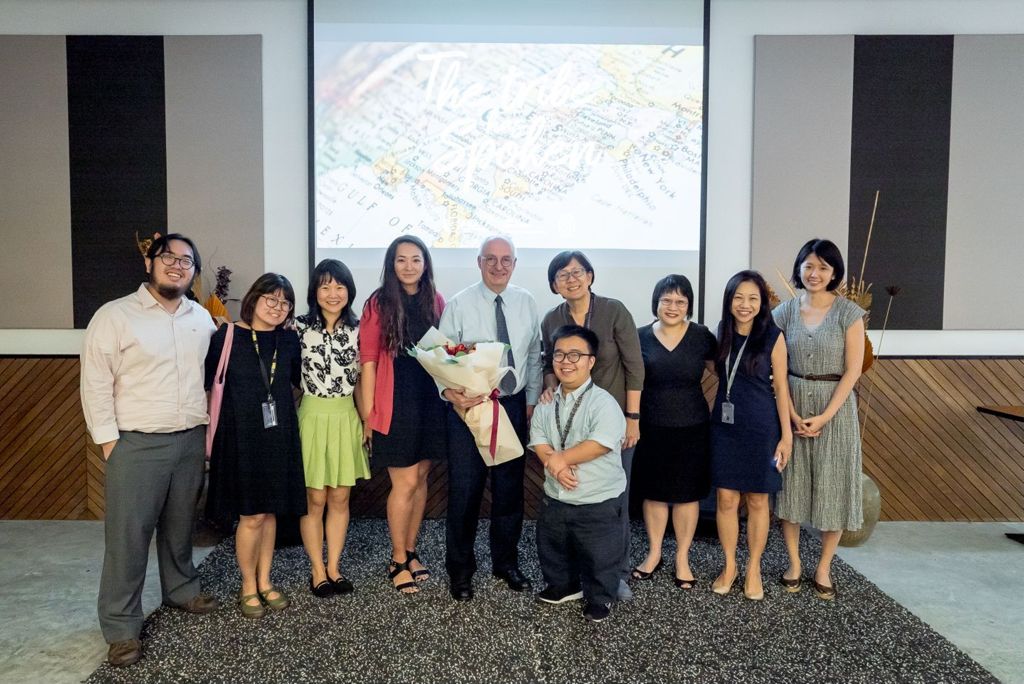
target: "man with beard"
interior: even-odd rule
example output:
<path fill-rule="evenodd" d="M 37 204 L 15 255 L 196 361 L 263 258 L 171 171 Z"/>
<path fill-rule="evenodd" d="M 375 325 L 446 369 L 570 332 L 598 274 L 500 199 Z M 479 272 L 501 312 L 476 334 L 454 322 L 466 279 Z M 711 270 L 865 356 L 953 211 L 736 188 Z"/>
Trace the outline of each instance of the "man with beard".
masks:
<path fill-rule="evenodd" d="M 219 607 L 216 599 L 200 592 L 199 576 L 193 564 L 191 539 L 196 503 L 203 479 L 207 403 L 204 387 L 204 361 L 215 326 L 207 310 L 184 296 L 201 270 L 201 258 L 192 240 L 177 233 L 154 239 L 144 258 L 149 279 L 134 293 L 103 305 L 94 315 L 86 331 L 81 370 L 81 394 L 86 423 L 106 462 L 105 552 L 98 599 L 99 624 L 109 646 L 108 661 L 113 666 L 131 665 L 142 656 L 139 638 L 144 618 L 141 601 L 150 543 L 155 528 L 163 604 L 194 613 L 208 613 Z"/>

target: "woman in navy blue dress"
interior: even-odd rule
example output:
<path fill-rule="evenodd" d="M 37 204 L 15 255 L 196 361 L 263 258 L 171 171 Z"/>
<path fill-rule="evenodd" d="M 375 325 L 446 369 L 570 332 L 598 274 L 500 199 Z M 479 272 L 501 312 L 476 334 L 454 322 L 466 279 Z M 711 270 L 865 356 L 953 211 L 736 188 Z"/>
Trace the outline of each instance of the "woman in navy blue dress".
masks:
<path fill-rule="evenodd" d="M 717 527 L 725 558 L 725 567 L 711 587 L 716 594 L 728 594 L 737 579 L 738 508 L 742 497 L 746 499 L 749 558 L 743 587 L 744 595 L 751 600 L 763 600 L 763 586 L 760 569 L 761 559 L 767 540 L 770 518 L 768 496 L 781 488 L 781 472 L 789 460 L 792 449 L 792 430 L 788 417 L 787 351 L 781 330 L 774 323 L 769 306 L 767 284 L 759 273 L 747 270 L 734 275 L 727 284 L 723 300 L 723 314 L 718 337 L 719 349 L 716 361 L 719 384 L 711 419 L 712 485 L 717 488 Z"/>

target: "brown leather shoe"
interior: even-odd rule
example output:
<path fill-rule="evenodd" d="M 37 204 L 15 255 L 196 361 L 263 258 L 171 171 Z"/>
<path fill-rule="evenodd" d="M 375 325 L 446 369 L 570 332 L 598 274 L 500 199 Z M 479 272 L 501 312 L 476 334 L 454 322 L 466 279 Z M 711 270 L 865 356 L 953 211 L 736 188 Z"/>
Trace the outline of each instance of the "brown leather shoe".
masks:
<path fill-rule="evenodd" d="M 109 664 L 114 667 L 119 667 L 131 665 L 137 662 L 141 659 L 142 655 L 141 642 L 137 639 L 130 639 L 116 642 L 110 644 L 107 659 Z"/>
<path fill-rule="evenodd" d="M 211 595 L 203 593 L 199 593 L 184 604 L 177 605 L 175 604 L 165 604 L 192 614 L 205 614 L 210 613 L 216 610 L 220 607 L 219 601 Z"/>

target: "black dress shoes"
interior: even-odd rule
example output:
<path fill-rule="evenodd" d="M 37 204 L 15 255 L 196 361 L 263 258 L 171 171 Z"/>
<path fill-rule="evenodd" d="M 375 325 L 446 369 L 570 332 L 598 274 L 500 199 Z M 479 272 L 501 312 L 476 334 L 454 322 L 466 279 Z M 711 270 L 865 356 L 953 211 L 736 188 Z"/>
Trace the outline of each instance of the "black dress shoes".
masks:
<path fill-rule="evenodd" d="M 450 586 L 450 592 L 453 599 L 457 601 L 464 602 L 472 600 L 474 596 L 471 579 L 466 579 L 462 580 L 452 580 Z"/>
<path fill-rule="evenodd" d="M 531 587 L 531 583 L 529 579 L 523 575 L 516 566 L 507 570 L 499 571 L 495 571 L 493 574 L 494 577 L 505 582 L 510 590 L 517 592 L 528 591 Z"/>

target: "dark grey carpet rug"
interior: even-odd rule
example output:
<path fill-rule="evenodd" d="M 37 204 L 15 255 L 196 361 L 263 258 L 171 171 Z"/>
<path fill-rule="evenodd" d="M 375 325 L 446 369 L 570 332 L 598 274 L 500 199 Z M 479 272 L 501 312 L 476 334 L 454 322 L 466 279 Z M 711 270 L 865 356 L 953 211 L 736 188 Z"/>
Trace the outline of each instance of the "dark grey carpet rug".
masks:
<path fill-rule="evenodd" d="M 308 592 L 308 564 L 301 547 L 278 550 L 272 579 L 291 594 L 293 606 L 256 622 L 242 617 L 233 602 L 239 583 L 232 538 L 221 543 L 200 567 L 204 585 L 226 604 L 218 613 L 198 617 L 162 607 L 148 618 L 143 633 L 145 658 L 137 665 L 117 670 L 103 664 L 88 682 L 775 682 L 996 682 L 992 675 L 842 561 L 836 560 L 833 576 L 840 594 L 836 601 L 819 601 L 806 586 L 800 594 L 787 594 L 774 582 L 786 565 L 782 536 L 773 529 L 764 561 L 766 599 L 759 604 L 744 599 L 739 591 L 724 597 L 713 594 L 709 586 L 721 567 L 720 548 L 714 540 L 696 539 L 690 561 L 700 584 L 691 592 L 675 589 L 670 570 L 663 569 L 649 582 L 634 583 L 634 600 L 616 605 L 608 621 L 594 625 L 581 618 L 582 601 L 555 606 L 537 604 L 531 595 L 515 594 L 490 576 L 485 520 L 481 522 L 474 601 L 462 604 L 450 600 L 443 570 L 444 521 L 427 521 L 420 546 L 421 556 L 435 574 L 417 596 L 403 596 L 394 591 L 385 575 L 388 541 L 382 520 L 357 520 L 352 523 L 342 568 L 357 587 L 354 595 L 317 599 Z M 525 527 L 521 549 L 523 571 L 541 588 L 541 576 L 535 553 L 533 522 Z M 635 523 L 633 557 L 642 559 L 643 529 Z M 804 535 L 806 558 L 816 558 L 818 542 Z M 666 567 L 670 568 L 674 544 L 666 542 Z"/>

